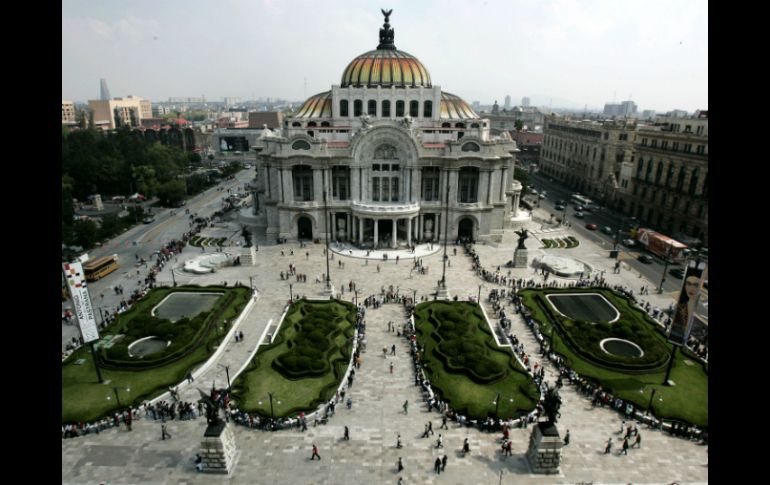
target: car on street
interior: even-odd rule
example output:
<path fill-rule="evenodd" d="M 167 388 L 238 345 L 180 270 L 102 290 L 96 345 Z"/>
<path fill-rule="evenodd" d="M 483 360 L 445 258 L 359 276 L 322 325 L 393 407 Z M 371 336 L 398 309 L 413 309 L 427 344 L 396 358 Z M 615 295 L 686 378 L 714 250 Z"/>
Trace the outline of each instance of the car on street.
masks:
<path fill-rule="evenodd" d="M 555 204 L 560 205 L 565 205 L 566 203 L 566 201 L 564 200 L 557 200 L 555 203 Z"/>
<path fill-rule="evenodd" d="M 653 263 L 653 258 L 649 255 L 645 254 L 641 254 L 638 258 L 639 261 L 645 264 L 649 264 Z"/>
<path fill-rule="evenodd" d="M 581 205 L 576 205 L 575 207 L 575 211 L 579 212 L 583 212 L 584 211 L 584 207 Z"/>
<path fill-rule="evenodd" d="M 555 207 L 555 210 L 564 210 L 565 208 L 565 206 L 561 204 L 557 204 Z"/>
<path fill-rule="evenodd" d="M 546 197 L 546 196 L 545 192 L 543 192 L 539 194 L 539 198 L 541 199 L 545 199 Z"/>
<path fill-rule="evenodd" d="M 532 188 L 530 191 L 531 194 L 534 195 L 538 195 L 538 191 L 536 189 Z"/>
<path fill-rule="evenodd" d="M 597 230 L 597 225 L 593 223 L 589 223 L 585 225 L 586 228 L 593 231 Z"/>
<path fill-rule="evenodd" d="M 678 279 L 683 279 L 684 274 L 686 269 L 682 268 L 673 268 L 669 270 L 669 274 L 673 276 Z"/>
<path fill-rule="evenodd" d="M 154 217 L 150 216 L 143 218 L 143 223 L 146 224 L 150 224 L 154 222 L 155 221 Z"/>
<path fill-rule="evenodd" d="M 623 245 L 624 245 L 628 247 L 635 247 L 636 245 L 636 241 L 633 239 L 626 239 L 622 241 Z"/>
<path fill-rule="evenodd" d="M 581 212 L 575 212 L 574 215 L 574 217 L 579 218 L 584 218 L 584 214 Z"/>
<path fill-rule="evenodd" d="M 602 228 L 602 232 L 606 234 L 610 235 L 614 232 L 613 231 L 609 226 L 605 226 Z"/>
<path fill-rule="evenodd" d="M 245 164 L 244 167 L 244 169 L 249 169 L 251 168 L 251 164 Z"/>

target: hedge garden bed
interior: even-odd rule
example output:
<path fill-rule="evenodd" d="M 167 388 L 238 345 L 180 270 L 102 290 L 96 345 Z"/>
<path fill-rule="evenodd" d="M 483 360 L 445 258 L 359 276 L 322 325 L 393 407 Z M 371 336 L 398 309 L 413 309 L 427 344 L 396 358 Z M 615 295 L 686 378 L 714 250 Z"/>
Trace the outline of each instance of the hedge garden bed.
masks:
<path fill-rule="evenodd" d="M 548 339 L 552 335 L 552 350 L 565 358 L 567 364 L 582 376 L 596 380 L 603 388 L 608 389 L 622 399 L 632 402 L 643 409 L 647 408 L 652 390 L 656 389 L 656 396 L 652 404 L 652 410 L 658 418 L 682 420 L 700 426 L 708 426 L 708 368 L 688 352 L 677 351 L 670 377 L 675 382 L 676 386 L 662 386 L 672 348 L 667 342 L 661 328 L 626 297 L 605 288 L 592 288 L 582 289 L 568 288 L 540 290 L 529 289 L 518 292 L 523 304 L 539 323 L 541 331 Z M 576 293 L 601 293 L 622 314 L 618 322 L 612 324 L 602 323 L 575 322 L 553 311 L 545 298 L 545 294 Z M 643 358 L 612 356 L 602 351 L 598 343 L 603 339 L 612 337 L 626 339 L 634 342 L 644 349 L 645 354 Z"/>
<path fill-rule="evenodd" d="M 184 286 L 175 288 L 156 288 L 118 317 L 106 330 L 101 332 L 102 341 L 112 344 L 102 348 L 97 344 L 101 373 L 106 385 L 98 383 L 92 355 L 88 346 L 81 347 L 62 363 L 62 422 L 89 421 L 98 419 L 119 409 L 114 397 L 113 387 L 119 387 L 121 409 L 155 397 L 183 380 L 188 373 L 211 356 L 228 330 L 229 326 L 243 310 L 251 295 L 249 288 Z M 151 310 L 172 292 L 211 292 L 212 290 L 223 294 L 211 310 L 174 323 L 151 316 Z M 148 336 L 157 336 L 172 342 L 165 350 L 141 358 L 129 356 L 127 349 L 132 342 Z"/>
<path fill-rule="evenodd" d="M 271 413 L 268 393 L 274 393 L 273 408 L 275 417 L 285 417 L 315 410 L 319 405 L 328 401 L 335 393 L 343 378 L 351 357 L 356 317 L 356 309 L 352 303 L 337 301 L 317 301 L 301 300 L 292 305 L 286 315 L 280 330 L 271 344 L 262 346 L 248 367 L 232 385 L 234 397 L 240 410 L 269 417 Z"/>
<path fill-rule="evenodd" d="M 539 399 L 539 392 L 529 376 L 516 360 L 510 348 L 498 346 L 478 304 L 468 302 L 436 302 L 420 303 L 415 310 L 415 323 L 418 345 L 426 347 L 423 358 L 425 373 L 438 396 L 458 412 L 473 419 L 481 419 L 494 415 L 496 406 L 493 402 L 500 395 L 498 414 L 501 418 L 515 417 L 534 409 Z"/>

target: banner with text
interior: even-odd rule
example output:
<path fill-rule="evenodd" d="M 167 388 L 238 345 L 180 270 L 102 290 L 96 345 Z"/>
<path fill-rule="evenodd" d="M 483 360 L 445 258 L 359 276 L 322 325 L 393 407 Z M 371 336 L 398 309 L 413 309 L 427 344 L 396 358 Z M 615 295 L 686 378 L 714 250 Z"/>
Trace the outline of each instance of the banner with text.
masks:
<path fill-rule="evenodd" d="M 706 264 L 702 262 L 698 262 L 694 260 L 689 260 L 683 280 L 683 286 L 679 296 L 677 305 L 672 322 L 668 340 L 670 342 L 681 346 L 686 344 L 692 325 L 692 321 L 700 292 L 706 275 L 705 268 Z"/>
<path fill-rule="evenodd" d="M 87 287 L 82 267 L 82 263 L 78 262 L 63 264 L 63 269 L 82 336 L 85 343 L 91 342 L 99 339 L 99 337 L 96 320 Z"/>

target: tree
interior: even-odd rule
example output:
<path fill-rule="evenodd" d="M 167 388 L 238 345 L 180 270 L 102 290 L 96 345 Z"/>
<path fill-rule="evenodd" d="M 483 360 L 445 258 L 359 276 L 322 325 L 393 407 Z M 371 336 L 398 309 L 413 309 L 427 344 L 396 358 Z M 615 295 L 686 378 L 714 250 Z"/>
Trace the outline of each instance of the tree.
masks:
<path fill-rule="evenodd" d="M 75 243 L 80 246 L 87 249 L 93 247 L 99 241 L 97 224 L 91 220 L 79 220 L 74 223 Z"/>
<path fill-rule="evenodd" d="M 157 193 L 159 199 L 162 205 L 167 206 L 173 206 L 180 202 L 184 199 L 187 189 L 184 180 L 176 179 L 165 183 L 160 186 Z"/>
<path fill-rule="evenodd" d="M 521 183 L 523 187 L 521 195 L 522 198 L 529 193 L 528 185 L 529 183 L 529 176 L 528 172 L 519 167 L 515 167 L 514 172 L 514 178 Z"/>
<path fill-rule="evenodd" d="M 521 119 L 517 119 L 514 124 L 515 128 L 517 131 L 521 131 L 523 127 L 523 123 Z"/>
<path fill-rule="evenodd" d="M 102 218 L 101 222 L 101 226 L 98 232 L 98 236 L 100 240 L 105 240 L 110 238 L 119 233 L 122 229 L 123 225 L 119 219 L 116 214 L 105 214 Z"/>

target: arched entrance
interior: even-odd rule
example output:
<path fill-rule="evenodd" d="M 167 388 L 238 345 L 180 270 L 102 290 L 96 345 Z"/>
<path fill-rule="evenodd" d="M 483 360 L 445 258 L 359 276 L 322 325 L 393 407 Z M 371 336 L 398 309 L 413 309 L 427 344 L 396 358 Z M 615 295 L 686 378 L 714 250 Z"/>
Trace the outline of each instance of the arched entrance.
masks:
<path fill-rule="evenodd" d="M 468 217 L 465 217 L 459 221 L 458 230 L 458 239 L 461 241 L 473 241 L 474 220 Z"/>
<path fill-rule="evenodd" d="M 298 219 L 297 223 L 298 233 L 298 239 L 303 239 L 312 240 L 313 236 L 312 229 L 312 221 L 307 216 L 303 216 Z"/>

